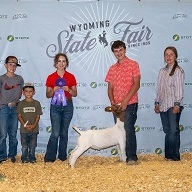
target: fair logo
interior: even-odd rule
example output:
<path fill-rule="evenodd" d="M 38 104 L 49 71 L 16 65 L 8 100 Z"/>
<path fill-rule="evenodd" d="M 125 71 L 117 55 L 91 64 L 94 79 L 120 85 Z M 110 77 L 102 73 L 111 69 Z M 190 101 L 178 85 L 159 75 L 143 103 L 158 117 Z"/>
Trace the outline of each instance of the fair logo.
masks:
<path fill-rule="evenodd" d="M 122 41 L 130 48 L 128 54 L 136 57 L 140 47 L 145 46 L 149 46 L 153 35 L 151 28 L 145 23 L 143 18 L 137 18 L 137 15 L 134 16 L 129 8 L 121 7 L 115 3 L 91 3 L 84 7 L 80 7 L 68 21 L 68 25 L 63 30 L 59 31 L 55 38 L 56 42 L 50 42 L 46 49 L 46 53 L 48 57 L 53 58 L 56 52 L 59 52 L 71 54 L 78 54 L 80 56 L 72 58 L 72 62 L 76 65 L 74 66 L 92 75 L 105 75 L 105 69 L 109 67 L 108 64 L 114 62 L 114 60 L 111 56 L 111 51 L 110 47 L 113 42 L 118 39 Z M 118 7 L 118 11 L 115 10 L 114 7 Z M 104 60 L 104 62 L 100 61 Z"/>

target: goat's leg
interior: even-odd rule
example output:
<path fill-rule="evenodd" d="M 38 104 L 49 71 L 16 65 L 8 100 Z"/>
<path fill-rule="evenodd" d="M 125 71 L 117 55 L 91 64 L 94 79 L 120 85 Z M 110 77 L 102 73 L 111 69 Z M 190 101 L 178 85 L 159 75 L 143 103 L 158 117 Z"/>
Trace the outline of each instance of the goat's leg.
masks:
<path fill-rule="evenodd" d="M 123 161 L 121 151 L 119 144 L 117 145 L 116 145 L 118 152 L 120 160 L 121 161 Z"/>
<path fill-rule="evenodd" d="M 71 153 L 69 161 L 71 168 L 74 168 L 75 163 L 78 157 L 85 151 L 90 147 L 82 146 L 84 147 L 79 146 L 79 147 L 72 151 L 72 153 Z"/>
<path fill-rule="evenodd" d="M 126 158 L 125 147 L 125 142 L 120 142 L 118 146 L 119 147 L 119 151 L 118 152 L 120 156 L 120 160 L 124 162 L 126 162 Z"/>

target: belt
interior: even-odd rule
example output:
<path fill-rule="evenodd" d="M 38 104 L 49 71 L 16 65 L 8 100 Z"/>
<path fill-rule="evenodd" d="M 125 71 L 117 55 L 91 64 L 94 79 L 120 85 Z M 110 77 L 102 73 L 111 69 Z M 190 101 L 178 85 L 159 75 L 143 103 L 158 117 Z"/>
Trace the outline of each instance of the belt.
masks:
<path fill-rule="evenodd" d="M 7 105 L 10 107 L 14 107 L 18 105 L 18 102 L 9 102 Z"/>
<path fill-rule="evenodd" d="M 68 102 L 72 102 L 72 98 L 70 97 L 68 98 L 66 98 L 67 103 Z"/>

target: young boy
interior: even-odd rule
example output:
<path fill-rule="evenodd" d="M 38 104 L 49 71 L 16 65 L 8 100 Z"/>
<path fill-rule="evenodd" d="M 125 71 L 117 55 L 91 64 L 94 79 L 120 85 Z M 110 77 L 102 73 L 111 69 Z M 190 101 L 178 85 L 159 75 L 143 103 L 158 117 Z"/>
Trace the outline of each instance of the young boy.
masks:
<path fill-rule="evenodd" d="M 39 132 L 39 127 L 38 123 L 40 119 L 40 115 L 42 115 L 42 109 L 39 101 L 38 101 L 32 98 L 35 93 L 35 88 L 33 84 L 31 83 L 26 83 L 23 88 L 23 94 L 26 98 L 24 100 L 20 101 L 17 108 L 18 118 L 21 124 L 20 127 L 21 143 L 22 149 L 22 153 L 21 157 L 22 163 L 27 163 L 29 162 L 34 163 L 36 162 L 35 151 L 37 144 L 37 136 Z"/>
<path fill-rule="evenodd" d="M 6 69 L 6 73 L 0 76 L 0 163 L 2 163 L 8 159 L 8 158 L 14 163 L 16 162 L 17 148 L 18 142 L 17 137 L 18 123 L 17 112 L 16 114 L 17 105 L 22 94 L 22 89 L 24 82 L 23 78 L 19 75 L 15 74 L 15 72 L 18 66 L 22 66 L 18 63 L 18 59 L 14 56 L 8 56 L 5 61 L 4 65 Z M 7 152 L 7 144 L 6 140 L 7 138 L 7 134 L 9 139 L 9 145 L 8 143 L 9 148 Z"/>

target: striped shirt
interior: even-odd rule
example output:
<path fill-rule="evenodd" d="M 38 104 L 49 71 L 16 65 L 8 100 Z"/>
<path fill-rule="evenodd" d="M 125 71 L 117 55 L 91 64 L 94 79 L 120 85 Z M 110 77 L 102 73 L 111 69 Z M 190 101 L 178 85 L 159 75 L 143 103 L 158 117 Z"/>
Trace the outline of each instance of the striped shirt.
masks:
<path fill-rule="evenodd" d="M 165 67 L 161 69 L 160 69 L 158 77 L 157 86 L 156 98 L 155 101 L 159 103 L 159 108 L 161 112 L 164 112 L 168 110 L 169 108 L 174 107 L 174 103 L 176 102 L 180 103 L 180 106 L 183 106 L 182 100 L 184 96 L 184 72 L 182 68 L 178 67 L 176 69 L 173 76 L 169 76 L 169 74 L 172 69 L 172 67 Z"/>

